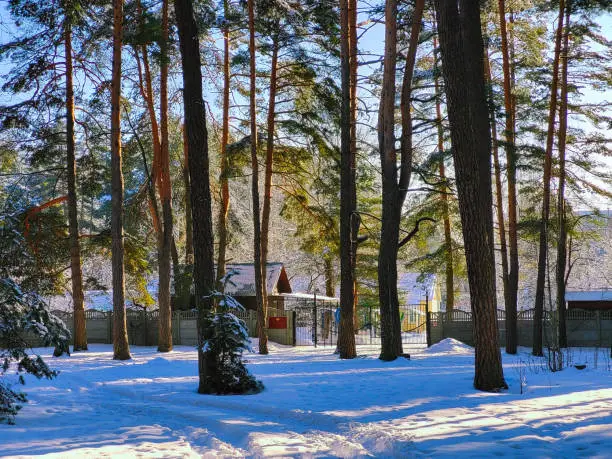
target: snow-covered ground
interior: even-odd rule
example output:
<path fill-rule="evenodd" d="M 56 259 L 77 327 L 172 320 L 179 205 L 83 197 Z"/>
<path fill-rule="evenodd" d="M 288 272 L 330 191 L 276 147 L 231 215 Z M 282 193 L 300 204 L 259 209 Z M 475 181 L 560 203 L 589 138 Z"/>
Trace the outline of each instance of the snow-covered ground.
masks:
<path fill-rule="evenodd" d="M 341 362 L 331 349 L 295 348 L 271 344 L 270 356 L 248 355 L 249 367 L 267 387 L 262 394 L 247 396 L 207 396 L 197 394 L 196 352 L 182 345 L 169 354 L 158 354 L 152 347 L 132 347 L 133 361 L 113 361 L 111 345 L 90 345 L 90 351 L 51 361 L 61 376 L 54 381 L 28 379 L 25 387 L 31 401 L 18 415 L 15 426 L 0 424 L 0 456 L 95 457 L 431 457 L 612 457 L 612 364 L 608 350 L 601 350 L 595 367 L 595 350 L 572 350 L 573 362 L 587 361 L 587 368 L 581 371 L 571 367 L 554 374 L 545 369 L 545 360 L 530 357 L 526 348 L 517 356 L 504 356 L 504 371 L 511 389 L 502 393 L 484 393 L 473 390 L 473 350 L 457 341 L 448 340 L 412 354 L 412 360 L 401 359 L 387 363 L 378 360 L 376 347 L 359 347 L 362 358 Z M 51 349 L 41 349 L 42 354 L 50 359 Z"/>

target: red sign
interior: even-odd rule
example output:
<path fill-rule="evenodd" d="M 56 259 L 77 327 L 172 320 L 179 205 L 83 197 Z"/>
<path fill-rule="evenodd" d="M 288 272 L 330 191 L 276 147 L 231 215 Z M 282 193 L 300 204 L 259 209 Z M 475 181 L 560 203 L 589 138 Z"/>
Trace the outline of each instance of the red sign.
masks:
<path fill-rule="evenodd" d="M 285 317 L 269 317 L 269 329 L 286 329 L 287 327 L 287 318 Z"/>

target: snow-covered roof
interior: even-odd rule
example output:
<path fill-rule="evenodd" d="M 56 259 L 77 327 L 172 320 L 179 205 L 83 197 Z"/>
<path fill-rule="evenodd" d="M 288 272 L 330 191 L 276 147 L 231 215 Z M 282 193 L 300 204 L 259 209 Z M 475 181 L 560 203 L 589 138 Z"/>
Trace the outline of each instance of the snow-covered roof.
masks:
<path fill-rule="evenodd" d="M 234 296 L 255 296 L 255 272 L 253 263 L 228 263 L 226 266 L 226 273 L 233 273 L 229 278 L 225 286 L 225 293 Z M 292 291 L 283 263 L 267 263 L 266 269 L 267 273 L 266 280 L 267 295 L 274 295 L 282 293 L 291 293 Z"/>
<path fill-rule="evenodd" d="M 418 304 L 420 301 L 425 299 L 426 293 L 430 300 L 433 298 L 436 276 L 432 274 L 408 273 L 400 273 L 398 276 L 398 292 L 402 301 L 407 304 Z"/>
<path fill-rule="evenodd" d="M 314 294 L 308 293 L 283 293 L 281 296 L 288 298 L 307 299 L 313 299 L 314 301 L 315 296 Z M 317 301 L 338 301 L 339 299 L 338 298 L 321 295 L 317 294 L 316 297 Z"/>
<path fill-rule="evenodd" d="M 565 297 L 566 301 L 612 301 L 612 289 L 603 289 L 601 290 L 595 290 L 573 291 L 567 291 Z"/>

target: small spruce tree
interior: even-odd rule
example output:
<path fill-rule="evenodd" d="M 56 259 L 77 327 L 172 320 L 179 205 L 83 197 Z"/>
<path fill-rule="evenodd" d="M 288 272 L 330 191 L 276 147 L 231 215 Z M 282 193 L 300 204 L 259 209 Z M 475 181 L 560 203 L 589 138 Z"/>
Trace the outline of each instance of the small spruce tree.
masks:
<path fill-rule="evenodd" d="M 39 379 L 43 378 L 51 379 L 58 375 L 57 371 L 51 370 L 40 356 L 29 352 L 29 344 L 25 339 L 38 340 L 45 346 L 53 345 L 57 349 L 68 350 L 68 341 L 71 335 L 62 321 L 49 312 L 47 305 L 39 295 L 22 291 L 19 285 L 9 277 L 0 277 L 0 421 L 6 421 L 12 424 L 23 403 L 27 402 L 26 394 L 14 389 L 15 385 L 25 385 L 24 373 L 32 374 Z M 8 375 L 15 370 L 16 379 L 12 382 Z"/>
<path fill-rule="evenodd" d="M 213 368 L 209 368 L 206 376 L 207 382 L 204 387 L 209 388 L 209 393 L 220 395 L 235 394 L 253 394 L 261 392 L 264 388 L 263 384 L 250 374 L 244 363 L 242 356 L 244 351 L 252 351 L 248 332 L 245 322 L 233 313 L 246 310 L 241 304 L 229 295 L 215 291 L 212 296 L 218 306 L 216 311 L 209 314 L 205 326 L 209 329 L 205 335 L 211 337 L 203 343 L 202 352 L 212 354 L 214 363 Z"/>

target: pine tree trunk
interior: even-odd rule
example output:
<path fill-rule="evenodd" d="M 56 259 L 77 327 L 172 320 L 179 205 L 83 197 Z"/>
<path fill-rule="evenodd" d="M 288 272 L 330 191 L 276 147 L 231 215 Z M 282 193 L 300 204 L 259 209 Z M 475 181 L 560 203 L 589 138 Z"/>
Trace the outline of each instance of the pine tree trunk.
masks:
<path fill-rule="evenodd" d="M 565 171 L 568 104 L 568 90 L 567 86 L 568 74 L 569 39 L 570 15 L 570 4 L 571 0 L 567 0 L 565 16 L 565 31 L 563 42 L 560 97 L 558 142 L 559 158 L 559 182 L 557 198 L 557 212 L 559 232 L 557 251 L 556 285 L 559 334 L 559 347 L 567 347 L 566 313 L 565 290 L 565 276 L 567 264 L 567 239 L 565 197 L 565 187 L 566 175 Z"/>
<path fill-rule="evenodd" d="M 157 130 L 157 122 L 152 101 L 149 96 L 152 84 L 151 85 L 150 74 L 148 65 L 147 48 L 143 45 L 141 48 L 143 55 L 143 60 L 144 64 L 141 64 L 138 47 L 134 47 L 134 55 L 138 70 L 139 82 L 139 87 L 141 95 L 146 102 L 149 115 L 152 126 L 152 137 L 154 153 L 153 164 L 150 172 L 147 165 L 147 156 L 142 148 L 141 152 L 147 180 L 147 187 L 148 203 L 153 227 L 155 232 L 158 251 L 162 243 L 161 224 L 155 189 L 155 161 L 158 155 L 159 148 L 159 140 Z M 137 8 L 139 18 L 142 18 L 140 4 L 138 1 Z M 146 84 L 149 89 L 144 89 Z M 143 77 L 143 65 L 145 74 Z"/>
<path fill-rule="evenodd" d="M 517 334 L 516 319 L 516 308 L 511 306 L 510 297 L 508 255 L 503 207 L 503 198 L 501 169 L 499 159 L 497 128 L 497 123 L 495 112 L 492 90 L 492 79 L 488 53 L 488 50 L 485 44 L 484 64 L 485 62 L 485 79 L 488 85 L 489 111 L 491 126 L 492 144 L 495 180 L 496 192 L 496 205 L 500 245 L 500 254 L 502 269 L 502 277 L 504 298 L 506 317 L 506 352 L 512 354 L 516 353 Z"/>
<path fill-rule="evenodd" d="M 350 77 L 349 75 L 350 87 L 350 154 L 353 159 L 353 165 L 356 172 L 357 150 L 357 92 L 358 60 L 357 11 L 357 0 L 348 0 L 348 9 L 347 11 L 349 24 L 348 31 L 348 46 Z M 358 302 L 357 277 L 356 273 L 357 265 L 357 255 L 358 243 L 354 243 L 353 249 L 351 253 L 351 261 L 353 281 L 353 330 L 354 334 L 358 333 L 359 325 L 357 312 Z M 356 173 L 352 171 L 353 177 L 353 184 L 354 191 L 351 191 L 351 207 L 357 212 Z M 356 219 L 351 231 L 356 236 L 359 230 L 359 226 Z"/>
<path fill-rule="evenodd" d="M 229 26 L 227 18 L 223 28 L 224 46 L 223 69 L 224 84 L 223 89 L 223 96 L 222 133 L 220 151 L 220 157 L 221 167 L 219 179 L 221 191 L 221 204 L 219 208 L 217 232 L 219 236 L 218 247 L 216 279 L 217 288 L 221 291 L 225 288 L 221 283 L 221 279 L 225 276 L 226 255 L 228 236 L 227 220 L 229 211 L 230 200 L 228 170 L 227 145 L 229 141 L 229 126 L 230 66 L 230 39 Z M 226 19 L 229 15 L 229 0 L 224 0 L 224 16 Z"/>
<path fill-rule="evenodd" d="M 324 259 L 325 286 L 325 291 L 326 296 L 331 297 L 335 297 L 334 274 L 333 269 L 332 258 L 327 255 Z"/>
<path fill-rule="evenodd" d="M 162 237 L 162 244 L 159 250 L 159 277 L 158 296 L 159 318 L 158 352 L 170 352 L 173 346 L 172 337 L 170 285 L 171 273 L 171 254 L 173 239 L 173 222 L 171 202 L 171 193 L 169 153 L 168 118 L 168 95 L 167 91 L 168 75 L 168 0 L 162 0 L 162 35 L 160 43 L 160 58 L 161 62 L 160 81 L 160 122 L 161 126 L 160 139 L 160 182 L 159 191 L 162 207 L 163 228 Z"/>
<path fill-rule="evenodd" d="M 400 109 L 401 114 L 402 134 L 400 145 L 401 159 L 399 179 L 397 169 L 397 156 L 395 144 L 395 105 L 396 85 L 395 81 L 397 54 L 397 1 L 386 1 L 385 14 L 385 54 L 383 76 L 383 84 L 378 123 L 378 131 L 382 176 L 382 211 L 381 238 L 378 261 L 378 271 L 381 326 L 381 349 L 380 360 L 393 360 L 403 353 L 397 284 L 397 255 L 399 247 L 399 231 L 402 207 L 409 187 L 412 164 L 412 128 L 411 107 L 412 79 L 415 62 L 424 1 L 417 0 L 412 16 L 413 20 L 402 85 Z"/>
<path fill-rule="evenodd" d="M 193 220 L 194 260 L 193 276 L 195 287 L 195 297 L 198 314 L 198 347 L 199 393 L 210 393 L 211 389 L 207 382 L 210 374 L 215 372 L 214 364 L 215 360 L 211 353 L 203 353 L 203 345 L 209 337 L 206 330 L 203 326 L 213 307 L 210 295 L 215 286 L 212 220 L 212 206 L 210 189 L 208 143 L 205 108 L 202 93 L 202 81 L 199 36 L 191 0 L 174 0 L 180 47 L 183 75 L 183 97 L 185 117 L 185 125 L 188 147 L 188 162 L 191 186 L 191 200 Z"/>
<path fill-rule="evenodd" d="M 353 131 L 351 120 L 351 60 L 350 25 L 349 0 L 340 0 L 340 51 L 342 90 L 341 113 L 341 167 L 340 231 L 340 254 L 341 268 L 340 291 L 340 319 L 337 349 L 341 359 L 353 359 L 356 355 L 355 339 L 353 331 L 354 313 L 354 293 L 355 259 L 356 247 L 354 230 L 356 194 L 355 181 L 355 158 L 352 154 L 351 147 L 351 135 Z"/>
<path fill-rule="evenodd" d="M 494 391 L 507 387 L 503 375 L 496 314 L 495 268 L 493 240 L 492 193 L 490 168 L 491 156 L 491 138 L 484 80 L 484 50 L 481 29 L 479 3 L 468 0 L 459 0 L 459 4 L 442 0 L 435 0 L 438 23 L 452 145 L 467 266 L 474 331 L 475 353 L 475 372 L 474 385 L 476 389 Z"/>
<path fill-rule="evenodd" d="M 148 53 L 146 45 L 143 45 L 142 48 L 144 75 L 146 87 L 146 97 L 145 97 L 151 125 L 153 145 L 153 160 L 151 173 L 155 187 L 159 187 L 161 171 L 159 165 L 161 153 L 161 144 L 158 124 L 154 104 L 151 72 L 148 57 Z M 162 234 L 161 223 L 156 229 L 160 235 Z M 161 243 L 161 236 L 159 236 L 160 241 Z"/>
<path fill-rule="evenodd" d="M 454 277 L 453 252 L 451 230 L 448 192 L 451 191 L 449 187 L 445 186 L 441 197 L 444 229 L 445 251 L 445 274 L 446 296 L 446 307 L 447 317 L 452 317 L 452 312 L 454 309 Z M 438 74 L 438 62 L 437 58 L 435 62 L 436 68 L 434 83 L 436 98 L 436 119 L 437 129 L 438 151 L 440 158 L 439 172 L 441 181 L 447 181 L 445 170 L 444 155 L 444 141 L 441 104 L 441 93 Z M 435 34 L 433 38 L 434 45 L 434 49 L 438 49 L 437 39 Z"/>
<path fill-rule="evenodd" d="M 279 47 L 278 36 L 274 36 L 272 43 L 272 53 L 270 74 L 269 97 L 267 120 L 267 133 L 266 154 L 264 188 L 264 194 L 261 225 L 261 263 L 263 268 L 262 284 L 264 317 L 267 317 L 268 302 L 267 299 L 266 268 L 268 260 L 269 231 L 272 193 L 272 174 L 274 155 L 274 140 L 276 107 L 275 107 L 277 88 L 277 70 Z"/>
<path fill-rule="evenodd" d="M 70 257 L 74 328 L 73 345 L 74 352 L 88 349 L 87 341 L 82 274 L 77 206 L 75 144 L 75 124 L 73 78 L 72 43 L 72 29 L 68 12 L 66 12 L 64 22 L 64 37 L 66 68 L 66 136 L 68 199 L 67 200 L 69 227 Z"/>
<path fill-rule="evenodd" d="M 445 274 L 446 296 L 446 312 L 451 314 L 454 309 L 454 277 L 453 254 L 453 250 L 451 233 L 450 216 L 448 201 L 448 195 L 444 194 L 442 197 L 442 208 L 444 229 L 445 251 Z M 446 180 L 444 161 L 442 158 L 439 168 L 440 177 L 442 181 Z M 449 191 L 449 187 L 445 187 L 445 194 Z"/>
<path fill-rule="evenodd" d="M 378 274 L 381 330 L 381 353 L 379 359 L 388 361 L 393 360 L 401 353 L 401 330 L 399 330 L 399 303 L 397 291 L 397 254 L 399 239 L 399 224 L 401 216 L 397 179 L 397 161 L 395 132 L 395 112 L 397 41 L 397 0 L 387 0 L 385 6 L 385 48 L 382 90 L 378 123 L 379 148 L 382 174 L 382 212 L 381 233 L 378 262 Z M 406 111 L 402 110 L 402 116 Z"/>
<path fill-rule="evenodd" d="M 325 286 L 325 295 L 329 297 L 334 297 L 335 295 L 334 276 L 332 260 L 331 256 L 325 256 L 323 260 L 324 262 Z M 327 309 L 324 314 L 323 334 L 323 338 L 326 339 L 329 337 L 331 331 L 333 318 L 333 312 Z"/>
<path fill-rule="evenodd" d="M 257 314 L 257 329 L 259 341 L 259 354 L 268 354 L 267 338 L 267 314 L 263 289 L 263 278 L 266 274 L 266 267 L 262 265 L 259 189 L 259 169 L 257 155 L 257 139 L 256 84 L 256 56 L 254 12 L 255 7 L 254 0 L 248 0 L 249 30 L 250 76 L 250 130 L 251 142 L 250 149 L 251 153 L 253 220 L 254 232 L 254 261 Z"/>
<path fill-rule="evenodd" d="M 547 235 L 550 206 L 550 184 L 552 165 L 552 156 L 555 128 L 555 117 L 557 110 L 557 98 L 559 65 L 563 27 L 565 0 L 559 0 L 559 14 L 556 35 L 551 87 L 551 97 L 549 109 L 548 128 L 545 155 L 543 179 L 543 198 L 540 228 L 538 262 L 534 318 L 533 333 L 533 356 L 543 356 L 543 345 L 542 341 L 543 327 L 544 293 L 545 287 L 546 265 L 548 249 Z"/>
<path fill-rule="evenodd" d="M 148 56 L 148 51 L 145 43 L 139 47 L 142 54 L 142 67 L 138 55 L 138 48 L 135 46 L 135 57 L 138 69 L 140 92 L 145 101 L 147 110 L 151 124 L 151 130 L 153 150 L 153 160 L 149 180 L 148 192 L 149 200 L 149 206 L 154 229 L 156 234 L 157 247 L 158 251 L 158 263 L 163 241 L 163 235 L 162 222 L 160 218 L 160 213 L 155 190 L 156 186 L 160 186 L 159 181 L 159 177 L 161 172 L 159 164 L 161 152 L 160 137 L 159 128 L 155 111 L 153 95 L 152 80 Z M 144 34 L 144 27 L 141 2 L 137 0 L 136 7 L 137 11 L 139 32 Z M 143 161 L 147 161 L 143 153 Z"/>
<path fill-rule="evenodd" d="M 188 146 L 188 141 L 184 124 L 183 126 L 183 152 L 184 156 L 183 173 L 183 180 L 185 191 L 184 199 L 185 211 L 185 264 L 188 266 L 192 266 L 194 261 L 193 234 L 193 225 L 191 203 L 191 184 L 189 174 L 188 157 L 189 159 Z"/>
<path fill-rule="evenodd" d="M 502 59 L 504 82 L 505 129 L 504 129 L 508 187 L 508 216 L 509 268 L 504 291 L 506 302 L 506 352 L 510 354 L 517 354 L 517 322 L 519 269 L 517 223 L 517 206 L 516 169 L 517 161 L 515 139 L 515 107 L 513 103 L 512 64 L 510 60 L 505 14 L 506 10 L 505 0 L 498 0 L 502 54 Z"/>
<path fill-rule="evenodd" d="M 131 358 L 128 341 L 126 317 L 124 273 L 123 207 L 124 187 L 122 172 L 122 151 L 120 117 L 122 46 L 123 18 L 123 0 L 115 0 L 113 10 L 113 51 L 111 93 L 111 219 L 112 253 L 113 318 L 113 337 L 114 359 L 121 360 L 126 360 Z"/>

